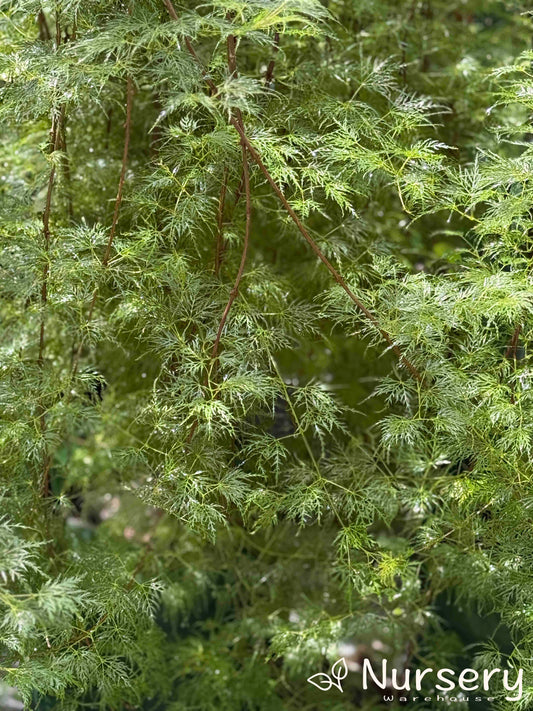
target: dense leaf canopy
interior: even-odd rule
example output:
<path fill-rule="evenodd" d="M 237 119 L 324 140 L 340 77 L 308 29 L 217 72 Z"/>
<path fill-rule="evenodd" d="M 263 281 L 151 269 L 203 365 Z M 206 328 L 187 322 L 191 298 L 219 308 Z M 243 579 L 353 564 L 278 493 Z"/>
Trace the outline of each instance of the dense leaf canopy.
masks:
<path fill-rule="evenodd" d="M 533 701 L 533 396 L 530 345 L 533 339 L 533 22 L 527 3 L 470 0 L 224 0 L 208 3 L 162 0 L 4 0 L 0 7 L 0 242 L 0 477 L 0 660 L 5 698 L 21 698 L 28 709 L 150 709 L 222 711 L 382 709 L 378 690 L 363 692 L 356 672 L 341 691 L 320 692 L 305 680 L 342 657 L 396 660 L 397 666 L 524 668 L 524 694 L 517 704 L 497 688 L 493 709 L 528 709 Z"/>

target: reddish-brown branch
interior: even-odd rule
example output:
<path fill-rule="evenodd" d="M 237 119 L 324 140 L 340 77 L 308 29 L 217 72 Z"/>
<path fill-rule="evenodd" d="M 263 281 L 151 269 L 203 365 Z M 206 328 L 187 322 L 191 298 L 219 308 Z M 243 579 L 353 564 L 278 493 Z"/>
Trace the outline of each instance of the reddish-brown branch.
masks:
<path fill-rule="evenodd" d="M 116 231 L 123 195 L 124 182 L 127 169 L 129 148 L 131 132 L 131 120 L 134 88 L 132 79 L 128 76 L 127 83 L 127 96 L 126 111 L 125 132 L 123 153 L 122 164 L 112 223 L 108 241 L 102 264 L 104 268 L 108 265 L 112 246 Z"/>
<path fill-rule="evenodd" d="M 39 34 L 41 41 L 46 41 L 51 39 L 51 35 L 45 15 L 42 9 L 38 12 L 37 20 L 38 18 Z"/>
<path fill-rule="evenodd" d="M 229 35 L 227 39 L 227 49 L 228 67 L 231 78 L 237 78 L 238 75 L 236 53 L 237 45 L 237 38 L 233 35 Z M 230 115 L 230 120 L 238 123 L 240 127 L 244 130 L 243 118 L 241 110 L 237 108 L 234 117 Z M 244 181 L 244 168 L 242 180 Z"/>
<path fill-rule="evenodd" d="M 68 153 L 66 134 L 66 119 L 65 119 L 61 128 L 61 149 L 64 154 L 64 159 L 63 170 L 67 187 L 66 192 L 68 216 L 71 221 L 73 218 L 73 204 L 72 183 L 70 165 L 70 159 Z"/>
<path fill-rule="evenodd" d="M 106 136 L 104 146 L 105 150 L 107 151 L 109 147 L 109 141 L 111 132 L 112 124 L 113 111 L 113 107 L 111 107 L 108 112 L 107 116 L 106 125 Z"/>
<path fill-rule="evenodd" d="M 134 88 L 132 79 L 128 77 L 127 82 L 127 95 L 126 110 L 125 131 L 122 163 L 114 209 L 113 217 L 105 252 L 102 261 L 102 268 L 106 269 L 108 265 L 115 236 L 123 197 L 123 192 L 127 168 L 131 131 L 131 122 Z M 77 350 L 74 356 L 72 367 L 72 378 L 76 375 L 80 357 L 84 342 L 82 336 Z M 87 323 L 91 322 L 98 293 L 98 289 L 95 287 L 89 308 L 87 319 Z"/>
<path fill-rule="evenodd" d="M 194 59 L 200 68 L 203 76 L 210 90 L 211 95 L 216 95 L 218 89 L 203 67 L 202 63 L 195 50 L 189 37 L 185 36 L 184 39 L 187 50 Z M 177 21 L 179 19 L 171 0 L 163 0 L 169 14 L 172 19 Z"/>
<path fill-rule="evenodd" d="M 236 56 L 236 37 L 233 35 L 229 35 L 227 39 L 227 45 L 228 67 L 231 77 L 235 79 L 238 75 Z M 245 182 L 244 169 L 242 170 L 240 181 L 234 196 L 234 210 L 237 205 L 243 193 L 245 186 Z M 244 127 L 242 115 L 242 111 L 238 110 L 236 112 L 236 119 L 242 127 Z"/>
<path fill-rule="evenodd" d="M 198 419 L 195 419 L 191 426 L 186 439 L 187 444 L 190 444 L 197 428 L 198 426 Z"/>
<path fill-rule="evenodd" d="M 56 48 L 57 46 L 58 48 L 61 43 L 61 30 L 59 12 L 57 5 L 56 6 Z"/>
<path fill-rule="evenodd" d="M 247 257 L 249 242 L 251 223 L 251 198 L 247 152 L 246 146 L 242 143 L 243 172 L 244 176 L 246 201 L 246 214 L 245 233 L 243 247 L 240 264 L 236 278 L 220 322 L 211 355 L 213 365 L 212 367 L 216 369 L 218 354 L 222 333 L 228 316 L 232 306 L 238 294 Z"/>
<path fill-rule="evenodd" d="M 423 383 L 423 377 L 414 364 L 406 357 L 395 343 L 390 334 L 381 327 L 378 320 L 350 289 L 344 279 L 328 260 L 306 229 L 265 166 L 259 154 L 247 137 L 244 128 L 236 117 L 230 115 L 229 122 L 236 129 L 250 156 L 258 166 L 300 232 L 320 261 L 324 264 L 335 280 L 347 294 L 351 300 L 389 345 L 401 362 L 418 382 Z M 200 61 L 189 38 L 185 36 L 185 43 L 188 50 L 191 55 L 199 65 L 203 76 L 213 95 L 217 95 L 217 89 L 212 80 L 207 74 Z M 163 0 L 172 19 L 177 20 L 177 15 L 170 0 Z"/>
<path fill-rule="evenodd" d="M 44 456 L 43 468 L 43 472 L 41 486 L 40 497 L 45 498 L 51 495 L 50 486 L 50 478 L 51 456 L 49 452 L 46 452 Z"/>
<path fill-rule="evenodd" d="M 235 192 L 234 199 L 234 207 L 237 205 L 243 192 L 244 186 L 244 176 L 245 175 L 241 174 L 241 178 L 238 186 Z"/>
<path fill-rule="evenodd" d="M 225 324 L 233 303 L 237 296 L 247 257 L 251 224 L 251 198 L 247 149 L 245 144 L 241 139 L 242 159 L 242 170 L 246 200 L 246 209 L 245 234 L 240 264 L 234 285 L 231 292 L 220 322 L 211 355 L 213 371 L 216 371 L 220 341 Z M 227 41 L 228 65 L 231 77 L 237 77 L 236 46 L 236 36 L 230 35 Z M 238 109 L 236 122 L 242 127 L 243 123 L 241 113 Z"/>
<path fill-rule="evenodd" d="M 269 63 L 265 76 L 265 85 L 268 87 L 272 82 L 274 74 L 275 64 L 275 55 L 278 53 L 279 49 L 280 36 L 279 32 L 276 32 L 274 38 L 274 48 L 273 46 L 274 57 Z M 241 177 L 240 182 L 235 193 L 234 200 L 235 207 L 237 205 L 243 192 L 244 186 L 244 177 L 242 174 Z"/>
<path fill-rule="evenodd" d="M 268 88 L 272 83 L 276 62 L 275 57 L 279 50 L 280 35 L 277 31 L 274 36 L 274 45 L 273 50 L 274 56 L 269 63 L 265 76 L 265 84 Z"/>
<path fill-rule="evenodd" d="M 249 153 L 262 172 L 300 232 L 320 261 L 324 264 L 335 280 L 357 307 L 376 329 L 416 380 L 422 382 L 423 378 L 419 371 L 401 351 L 388 332 L 381 327 L 378 320 L 351 290 L 344 279 L 328 260 L 306 229 L 264 164 L 260 156 L 248 139 L 243 129 L 236 120 L 232 119 L 231 123 L 236 129 L 247 148 Z"/>
<path fill-rule="evenodd" d="M 351 290 L 344 279 L 328 260 L 304 226 L 264 164 L 260 156 L 248 139 L 242 128 L 237 121 L 231 120 L 232 124 L 236 129 L 254 161 L 262 172 L 300 232 L 318 258 L 324 264 L 335 280 L 347 294 L 352 301 L 378 331 L 415 378 L 421 382 L 422 377 L 417 370 L 403 354 L 390 336 L 380 325 L 377 319 Z"/>
<path fill-rule="evenodd" d="M 210 378 L 216 375 L 221 337 L 229 314 L 233 304 L 238 294 L 246 262 L 250 235 L 252 209 L 247 148 L 241 139 L 242 161 L 242 179 L 246 200 L 245 234 L 240 264 L 234 284 L 220 321 L 211 354 L 211 363 L 207 372 L 204 385 L 208 386 Z M 236 36 L 230 35 L 227 40 L 227 47 L 228 67 L 231 77 L 237 77 L 237 70 L 236 49 Z M 219 235 L 221 235 L 222 225 L 222 215 L 227 186 L 227 172 L 225 172 L 223 187 L 219 204 Z M 199 424 L 196 418 L 190 429 L 186 440 L 189 444 Z M 237 109 L 236 114 L 236 122 L 243 127 L 242 113 Z M 219 252 L 217 243 L 217 256 Z"/>
<path fill-rule="evenodd" d="M 153 106 L 158 117 L 150 132 L 149 139 L 149 149 L 151 158 L 157 161 L 159 151 L 160 143 L 163 137 L 164 133 L 160 118 L 162 117 L 163 107 L 159 100 L 157 94 L 152 101 Z"/>
<path fill-rule="evenodd" d="M 42 309 L 41 316 L 39 345 L 38 364 L 42 369 L 44 360 L 45 333 L 44 308 L 47 302 L 48 294 L 49 256 L 51 238 L 50 227 L 51 203 L 53 190 L 55 182 L 56 168 L 53 162 L 50 171 L 48 182 L 45 204 L 42 217 L 43 231 L 45 250 L 45 261 L 41 278 L 41 305 Z M 63 106 L 60 111 L 60 115 L 55 117 L 52 122 L 51 135 L 52 154 L 58 150 L 60 144 L 61 128 L 65 112 L 65 107 Z"/>
<path fill-rule="evenodd" d="M 63 103 L 58 116 L 53 117 L 50 135 L 50 141 L 52 148 L 52 164 L 49 176 L 45 203 L 42 218 L 45 254 L 45 260 L 41 276 L 41 313 L 39 335 L 39 349 L 37 362 L 42 378 L 44 366 L 45 336 L 45 311 L 48 299 L 49 262 L 51 241 L 50 222 L 52 197 L 56 174 L 55 159 L 53 155 L 60 147 L 66 108 Z M 43 470 L 40 482 L 40 495 L 45 498 L 48 494 L 50 486 L 49 475 L 51 460 L 50 454 L 45 446 L 43 458 Z M 46 431 L 46 407 L 42 401 L 38 407 L 41 436 L 44 438 Z"/>
<path fill-rule="evenodd" d="M 244 189 L 246 197 L 246 212 L 245 233 L 242 253 L 239 267 L 236 278 L 220 321 L 210 357 L 211 363 L 205 379 L 204 386 L 208 385 L 209 381 L 216 373 L 218 362 L 218 356 L 222 334 L 229 314 L 233 304 L 238 294 L 246 262 L 248 251 L 250 235 L 252 213 L 251 196 L 247 150 L 243 142 L 241 142 L 243 166 L 243 172 L 245 187 Z M 190 443 L 199 424 L 197 418 L 192 424 L 186 439 L 187 443 Z"/>
<path fill-rule="evenodd" d="M 520 335 L 521 331 L 521 327 L 519 324 L 515 329 L 512 336 L 511 342 L 506 351 L 505 356 L 508 359 L 516 360 L 517 356 L 517 349 Z"/>
<path fill-rule="evenodd" d="M 219 199 L 218 213 L 217 218 L 217 240 L 215 264 L 215 274 L 218 275 L 224 249 L 223 234 L 223 213 L 227 191 L 228 177 L 228 170 L 226 166 L 224 173 L 224 177 Z M 236 55 L 237 41 L 235 35 L 229 35 L 227 39 L 227 58 L 229 74 L 233 78 L 238 76 Z M 237 189 L 234 202 L 234 209 L 237 204 L 244 186 L 244 168 L 240 183 Z M 242 113 L 237 108 L 236 115 L 238 121 L 242 125 Z M 231 14 L 228 13 L 227 20 L 231 19 Z"/>
<path fill-rule="evenodd" d="M 234 79 L 237 75 L 236 48 L 237 42 L 236 37 L 233 35 L 229 35 L 227 39 L 227 49 L 228 67 L 230 75 Z"/>
<path fill-rule="evenodd" d="M 227 191 L 229 171 L 227 165 L 224 169 L 223 178 L 219 198 L 217 216 L 217 235 L 214 270 L 215 274 L 217 277 L 219 274 L 224 248 L 224 210 Z"/>
<path fill-rule="evenodd" d="M 519 339 L 521 332 L 521 325 L 518 325 L 515 329 L 512 336 L 510 344 L 506 350 L 505 357 L 510 360 L 513 360 L 515 369 L 516 368 L 517 354 Z M 510 399 L 512 404 L 515 404 L 515 388 L 514 383 L 511 386 L 511 397 Z"/>

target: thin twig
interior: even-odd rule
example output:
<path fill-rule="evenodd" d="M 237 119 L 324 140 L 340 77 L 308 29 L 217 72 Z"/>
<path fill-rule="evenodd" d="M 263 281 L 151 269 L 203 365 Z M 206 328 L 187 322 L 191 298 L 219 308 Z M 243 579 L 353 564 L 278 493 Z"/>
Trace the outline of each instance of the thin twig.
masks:
<path fill-rule="evenodd" d="M 275 66 L 276 62 L 275 57 L 279 50 L 280 35 L 277 31 L 274 36 L 274 44 L 273 49 L 274 57 L 270 60 L 265 76 L 265 86 L 270 87 L 273 81 Z"/>
<path fill-rule="evenodd" d="M 344 279 L 328 260 L 306 229 L 265 166 L 259 154 L 250 142 L 238 122 L 231 120 L 232 124 L 240 135 L 251 156 L 262 172 L 300 232 L 318 258 L 322 261 L 335 280 L 347 294 L 352 301 L 372 324 L 417 381 L 423 382 L 423 378 L 419 371 L 403 353 L 395 343 L 389 333 L 381 327 L 378 320 L 351 290 Z"/>
<path fill-rule="evenodd" d="M 272 84 L 276 62 L 275 57 L 279 51 L 280 37 L 280 33 L 276 31 L 274 37 L 273 52 L 274 56 L 269 63 L 265 76 L 265 84 L 268 88 Z M 234 205 L 236 206 L 238 203 L 242 194 L 244 186 L 244 178 L 241 174 L 241 178 L 234 197 Z"/>
<path fill-rule="evenodd" d="M 237 70 L 236 52 L 237 42 L 235 35 L 229 35 L 227 39 L 227 49 L 228 67 L 231 78 L 236 78 L 238 73 Z"/>
<path fill-rule="evenodd" d="M 381 327 L 378 320 L 351 290 L 344 279 L 328 260 L 304 226 L 264 164 L 260 156 L 248 139 L 242 128 L 235 120 L 232 124 L 240 135 L 250 154 L 262 172 L 300 232 L 308 243 L 315 254 L 326 267 L 336 281 L 347 294 L 352 301 L 372 324 L 392 349 L 401 361 L 405 365 L 416 380 L 422 382 L 423 378 L 416 367 L 405 357 L 388 332 Z"/>
<path fill-rule="evenodd" d="M 518 325 L 514 330 L 510 344 L 507 349 L 505 355 L 506 359 L 511 359 L 516 361 L 517 357 L 517 351 L 519 339 L 521 331 L 521 325 Z"/>
<path fill-rule="evenodd" d="M 227 51 L 228 67 L 231 78 L 234 79 L 238 77 L 237 60 L 236 56 L 237 46 L 237 39 L 235 35 L 229 35 L 227 39 Z M 238 123 L 244 131 L 243 119 L 241 110 L 237 107 L 234 118 L 230 113 L 230 118 Z M 242 183 L 244 188 L 245 175 L 244 177 L 244 167 L 243 165 Z"/>
<path fill-rule="evenodd" d="M 352 301 L 388 344 L 399 359 L 417 381 L 421 383 L 425 380 L 414 364 L 406 357 L 395 343 L 390 334 L 381 327 L 378 320 L 350 289 L 344 279 L 328 260 L 306 229 L 265 166 L 258 152 L 250 142 L 243 128 L 236 117 L 230 115 L 229 122 L 237 131 L 249 154 L 264 175 L 298 229 L 313 251 L 326 267 L 336 281 L 346 293 Z M 188 51 L 199 65 L 204 79 L 209 87 L 213 96 L 218 94 L 217 88 L 203 67 L 199 58 L 195 51 L 190 38 L 185 37 L 185 43 Z M 178 16 L 170 0 L 163 0 L 172 19 L 177 20 Z"/>
<path fill-rule="evenodd" d="M 215 274 L 218 275 L 221 261 L 224 252 L 223 233 L 223 212 L 227 191 L 228 175 L 226 166 L 219 200 L 218 219 L 217 250 L 215 264 Z M 238 77 L 236 54 L 237 41 L 235 35 L 229 35 L 227 39 L 227 57 L 229 73 L 232 78 Z M 236 208 L 244 188 L 244 167 L 241 176 L 240 182 L 235 193 L 234 200 L 233 211 Z M 238 121 L 242 126 L 242 113 L 237 108 L 236 115 Z M 231 19 L 231 13 L 227 13 L 227 20 Z"/>
<path fill-rule="evenodd" d="M 213 96 L 217 94 L 218 92 L 217 88 L 213 81 L 212 81 L 203 67 L 202 63 L 195 50 L 189 37 L 185 36 L 184 40 L 188 51 L 200 68 L 203 76 Z M 163 1 L 172 20 L 178 21 L 178 16 L 171 0 L 163 0 Z"/>
<path fill-rule="evenodd" d="M 42 381 L 44 373 L 45 329 L 45 311 L 48 300 L 48 290 L 50 247 L 51 242 L 50 221 L 52 195 L 55 182 L 56 170 L 53 154 L 60 148 L 63 124 L 67 105 L 63 104 L 60 109 L 59 116 L 53 116 L 50 139 L 52 147 L 52 164 L 49 177 L 44 211 L 42 218 L 45 247 L 45 259 L 41 279 L 41 312 L 39 342 L 39 349 L 37 362 L 40 372 Z M 47 497 L 50 492 L 50 469 L 52 457 L 44 440 L 47 428 L 46 421 L 46 408 L 42 400 L 38 406 L 40 430 L 44 445 L 43 462 L 43 468 L 39 491 L 41 498 Z M 61 43 L 61 31 L 59 15 L 56 8 L 56 51 Z M 46 31 L 50 34 L 46 25 L 46 21 L 43 14 Z"/>
<path fill-rule="evenodd" d="M 116 232 L 122 202 L 125 177 L 127 168 L 131 130 L 131 121 L 134 89 L 133 80 L 128 76 L 127 83 L 127 92 L 126 115 L 124 144 L 121 170 L 115 202 L 113 217 L 108 240 L 104 256 L 101 264 L 103 269 L 107 268 L 109 261 L 112 247 Z M 84 341 L 82 336 L 77 350 L 73 360 L 71 378 L 76 375 L 83 346 Z M 95 287 L 88 312 L 87 323 L 91 322 L 99 288 Z"/>
<path fill-rule="evenodd" d="M 66 118 L 61 128 L 61 149 L 64 154 L 64 160 L 63 169 L 67 187 L 67 205 L 68 215 L 71 221 L 74 215 L 73 210 L 73 202 L 72 183 L 70 165 L 70 160 L 68 152 L 66 137 Z"/>
<path fill-rule="evenodd" d="M 144 544 L 144 550 L 135 568 L 132 573 L 129 581 L 125 588 L 129 593 L 136 583 L 136 575 L 143 569 L 149 554 L 153 548 L 152 543 L 152 537 L 155 533 L 164 515 L 165 511 L 161 509 L 157 509 L 155 515 L 155 522 Z"/>
<path fill-rule="evenodd" d="M 244 175 L 241 174 L 241 178 L 238 186 L 234 196 L 234 207 L 237 205 L 243 192 L 244 186 Z"/>
<path fill-rule="evenodd" d="M 127 97 L 125 131 L 124 147 L 121 171 L 119 181 L 112 224 L 108 241 L 102 264 L 105 269 L 108 265 L 112 246 L 116 231 L 120 211 L 128 157 L 131 128 L 131 119 L 133 99 L 133 79 L 127 78 Z M 76 375 L 84 342 L 82 337 L 72 360 L 70 379 L 70 384 Z M 44 469 L 42 491 L 49 489 L 49 473 L 52 461 L 52 454 L 47 452 L 45 460 Z M 88 315 L 87 322 L 91 322 L 98 291 L 96 287 L 93 293 Z M 72 394 L 72 390 L 69 383 L 66 394 L 65 403 L 69 404 Z M 48 231 L 49 209 L 43 216 L 43 224 Z M 44 410 L 41 417 L 44 423 Z"/>
<path fill-rule="evenodd" d="M 247 257 L 249 242 L 251 223 L 251 198 L 247 150 L 245 144 L 241 143 L 242 150 L 243 170 L 245 186 L 246 204 L 246 213 L 245 234 L 240 264 L 236 278 L 220 322 L 211 355 L 212 363 L 212 368 L 216 370 L 218 358 L 218 354 L 222 333 L 228 316 L 232 306 L 238 294 Z"/>
<path fill-rule="evenodd" d="M 55 182 L 56 168 L 54 163 L 52 162 L 48 183 L 45 205 L 42 217 L 45 254 L 45 260 L 41 276 L 41 312 L 39 338 L 39 349 L 37 362 L 42 378 L 44 367 L 45 337 L 45 311 L 48 299 L 49 262 L 51 241 L 50 222 L 52 195 Z M 53 117 L 51 133 L 52 154 L 58 150 L 60 145 L 62 125 L 65 115 L 65 106 L 64 103 L 60 110 L 59 116 Z M 45 447 L 43 462 L 43 471 L 40 488 L 41 497 L 47 496 L 49 489 L 49 473 L 51 458 L 49 453 Z M 41 434 L 44 438 L 46 431 L 46 419 L 45 415 L 46 409 L 42 401 L 39 406 L 39 422 Z"/>
<path fill-rule="evenodd" d="M 122 201 L 125 178 L 127 168 L 129 148 L 131 132 L 131 122 L 134 88 L 132 77 L 128 77 L 127 82 L 127 96 L 125 130 L 122 164 L 112 223 L 108 241 L 102 264 L 104 268 L 108 265 L 112 246 L 116 231 Z"/>
<path fill-rule="evenodd" d="M 112 106 L 107 113 L 106 128 L 106 136 L 104 146 L 105 150 L 107 151 L 109 147 L 109 140 L 111 132 L 112 124 L 113 110 Z"/>
<path fill-rule="evenodd" d="M 221 338 L 226 322 L 232 306 L 238 294 L 246 262 L 249 244 L 252 211 L 247 150 L 243 142 L 241 142 L 243 161 L 243 172 L 245 185 L 246 205 L 246 215 L 245 234 L 241 259 L 237 275 L 227 303 L 221 318 L 211 353 L 210 360 L 210 365 L 205 378 L 204 385 L 206 388 L 210 381 L 216 373 L 218 362 L 218 357 Z M 187 444 L 191 442 L 199 423 L 197 418 L 192 423 L 186 439 Z"/>
<path fill-rule="evenodd" d="M 46 259 L 43 268 L 41 284 L 41 304 L 43 309 L 47 302 L 48 288 L 49 262 L 49 254 L 51 238 L 50 227 L 51 204 L 53 189 L 55 183 L 56 167 L 52 162 L 48 183 L 45 204 L 42 217 L 43 231 Z M 61 126 L 65 113 L 65 106 L 63 105 L 60 111 L 59 117 L 54 117 L 51 130 L 51 140 L 52 150 L 51 155 L 59 149 L 60 142 Z M 43 365 L 45 337 L 44 310 L 42 310 L 41 317 L 38 363 L 41 369 Z"/>
<path fill-rule="evenodd" d="M 51 39 L 51 35 L 45 15 L 42 9 L 38 12 L 37 20 L 38 18 L 39 34 L 41 41 L 46 41 Z"/>
<path fill-rule="evenodd" d="M 219 198 L 217 216 L 217 236 L 215 257 L 214 272 L 218 277 L 220 269 L 224 248 L 224 223 L 223 219 L 224 215 L 224 210 L 228 184 L 229 171 L 227 166 L 225 166 Z"/>
<path fill-rule="evenodd" d="M 232 290 L 220 321 L 211 354 L 211 361 L 209 369 L 206 374 L 205 386 L 209 385 L 209 380 L 215 376 L 218 364 L 218 357 L 221 338 L 229 313 L 238 294 L 246 262 L 248 251 L 251 226 L 252 211 L 247 150 L 246 146 L 241 139 L 242 161 L 242 171 L 246 201 L 245 234 L 240 264 Z M 232 77 L 237 77 L 236 46 L 236 38 L 231 34 L 227 41 L 228 67 Z M 198 426 L 197 418 L 191 426 L 186 440 L 189 444 Z M 219 205 L 219 235 L 222 216 L 223 203 L 222 196 Z M 242 113 L 238 110 L 236 121 L 242 126 Z M 225 198 L 226 189 L 225 186 L 223 198 Z M 224 180 L 227 181 L 227 172 Z"/>
<path fill-rule="evenodd" d="M 229 313 L 238 293 L 246 261 L 248 249 L 251 224 L 251 194 L 250 189 L 248 160 L 246 144 L 241 139 L 242 159 L 242 170 L 246 200 L 246 211 L 245 234 L 240 264 L 236 279 L 221 319 L 211 354 L 212 364 L 212 370 L 216 371 L 221 336 Z M 233 35 L 229 35 L 227 41 L 228 66 L 230 74 L 234 79 L 237 75 L 236 42 L 236 37 Z M 243 126 L 242 114 L 238 108 L 236 121 L 239 126 Z"/>
<path fill-rule="evenodd" d="M 61 27 L 60 22 L 59 9 L 57 3 L 56 4 L 56 48 L 57 46 L 58 48 L 61 43 Z"/>
<path fill-rule="evenodd" d="M 510 344 L 507 349 L 505 355 L 506 358 L 514 362 L 514 367 L 516 370 L 517 360 L 517 352 L 521 330 L 521 325 L 519 324 L 514 330 Z M 514 381 L 511 385 L 511 396 L 510 400 L 512 404 L 515 404 L 515 384 Z"/>

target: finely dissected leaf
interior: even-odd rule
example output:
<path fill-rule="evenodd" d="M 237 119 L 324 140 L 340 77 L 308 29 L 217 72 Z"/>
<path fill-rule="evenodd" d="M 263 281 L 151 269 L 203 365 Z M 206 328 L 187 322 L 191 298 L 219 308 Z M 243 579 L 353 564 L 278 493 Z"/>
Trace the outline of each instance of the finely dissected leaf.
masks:
<path fill-rule="evenodd" d="M 0 631 L 1 705 L 63 711 L 153 709 L 176 711 L 380 709 L 388 705 L 374 689 L 361 689 L 360 661 L 388 659 L 403 667 L 473 667 L 524 669 L 523 698 L 512 707 L 503 689 L 490 686 L 499 711 L 530 707 L 533 649 L 532 596 L 533 304 L 532 17 L 528 4 L 453 0 L 354 2 L 305 0 L 135 1 L 130 2 L 6 0 L 0 10 L 0 431 Z"/>

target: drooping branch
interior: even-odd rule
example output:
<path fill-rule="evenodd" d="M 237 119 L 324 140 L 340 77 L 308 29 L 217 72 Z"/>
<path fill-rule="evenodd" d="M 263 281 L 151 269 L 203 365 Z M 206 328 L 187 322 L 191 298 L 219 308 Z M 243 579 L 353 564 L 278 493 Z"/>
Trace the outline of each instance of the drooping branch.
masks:
<path fill-rule="evenodd" d="M 221 337 L 228 315 L 238 293 L 247 257 L 251 225 L 251 197 L 248 160 L 246 144 L 241 139 L 242 159 L 242 176 L 246 201 L 245 233 L 243 247 L 240 264 L 237 275 L 226 306 L 221 319 L 211 354 L 211 358 L 213 362 L 213 368 L 216 368 Z M 237 75 L 236 38 L 234 35 L 229 35 L 227 41 L 228 67 L 230 74 L 234 79 Z M 241 110 L 237 109 L 236 114 L 236 121 L 242 127 L 243 123 Z"/>
<path fill-rule="evenodd" d="M 244 183 L 245 183 L 244 190 L 246 198 L 246 207 L 245 230 L 244 240 L 240 263 L 236 278 L 220 321 L 210 357 L 210 365 L 206 375 L 204 385 L 207 386 L 210 380 L 215 374 L 217 369 L 220 344 L 223 331 L 229 314 L 233 304 L 238 295 L 247 258 L 249 244 L 251 225 L 252 211 L 248 159 L 246 146 L 241 141 Z M 198 419 L 195 419 L 190 428 L 186 441 L 190 443 L 195 432 L 198 426 Z"/>
<path fill-rule="evenodd" d="M 102 261 L 102 265 L 105 269 L 108 265 L 112 247 L 116 232 L 122 202 L 124 185 L 128 162 L 129 149 L 131 133 L 131 122 L 133 101 L 134 87 L 132 78 L 128 76 L 127 84 L 126 120 L 124 126 L 125 130 L 122 163 L 114 209 L 112 223 L 105 253 Z"/>
<path fill-rule="evenodd" d="M 234 199 L 234 205 L 236 206 L 238 203 L 242 195 L 244 187 L 244 177 L 241 173 L 241 178 L 238 186 L 235 192 Z"/>
<path fill-rule="evenodd" d="M 227 39 L 227 50 L 228 66 L 230 77 L 235 78 L 237 77 L 237 68 L 236 53 L 237 41 L 235 35 L 229 35 Z"/>
<path fill-rule="evenodd" d="M 265 166 L 260 156 L 248 139 L 242 128 L 236 121 L 231 121 L 240 135 L 251 156 L 262 172 L 300 232 L 318 258 L 324 264 L 335 280 L 361 312 L 376 329 L 416 380 L 422 382 L 423 378 L 416 367 L 406 357 L 395 343 L 389 333 L 382 328 L 377 318 L 361 301 L 353 292 L 339 272 L 335 269 L 310 235 Z"/>
<path fill-rule="evenodd" d="M 273 47 L 274 56 L 269 63 L 265 76 L 265 86 L 269 87 L 272 83 L 274 74 L 275 64 L 275 56 L 279 50 L 280 34 L 276 31 L 274 39 L 274 49 Z M 234 204 L 237 205 L 242 195 L 244 187 L 244 176 L 242 175 L 235 193 L 234 200 Z"/>
<path fill-rule="evenodd" d="M 229 35 L 227 39 L 227 48 L 228 68 L 230 77 L 234 79 L 238 77 L 237 62 L 236 54 L 237 48 L 237 39 L 235 35 Z M 230 114 L 230 120 L 231 122 L 235 121 L 241 128 L 244 132 L 244 124 L 241 110 L 238 107 L 235 111 L 235 115 Z M 243 165 L 242 182 L 243 188 L 245 179 L 244 172 L 244 167 Z"/>
<path fill-rule="evenodd" d="M 223 331 L 232 306 L 238 294 L 247 258 L 250 236 L 252 212 L 248 158 L 246 145 L 241 140 L 242 162 L 242 177 L 243 187 L 246 198 L 245 231 L 243 246 L 239 268 L 231 291 L 220 321 L 211 353 L 211 363 L 206 375 L 205 383 L 207 387 L 210 379 L 216 374 L 220 344 Z M 236 38 L 230 34 L 227 41 L 228 65 L 231 77 L 237 77 L 236 49 Z M 227 169 L 226 167 L 223 186 L 223 194 L 219 203 L 218 217 L 219 221 L 219 235 L 221 235 L 223 202 L 225 199 L 227 183 Z M 198 420 L 194 420 L 186 441 L 190 442 L 198 426 Z M 237 117 L 238 124 L 242 126 L 242 114 L 238 110 Z"/>
<path fill-rule="evenodd" d="M 227 192 L 229 171 L 227 166 L 225 166 L 223 180 L 219 197 L 217 217 L 217 237 L 215 261 L 215 276 L 219 274 L 222 256 L 224 251 L 223 228 L 223 216 Z M 227 39 L 227 57 L 229 74 L 233 78 L 237 77 L 236 42 L 236 37 L 230 34 Z M 244 167 L 240 182 L 235 195 L 234 210 L 238 202 L 244 186 Z M 237 109 L 236 113 L 237 119 L 242 126 L 242 113 Z M 227 19 L 231 19 L 231 14 L 228 12 Z"/>
<path fill-rule="evenodd" d="M 218 92 L 217 88 L 213 81 L 212 81 L 203 67 L 202 63 L 195 50 L 190 38 L 185 35 L 184 40 L 188 51 L 200 68 L 203 76 L 210 90 L 212 95 L 216 95 Z M 178 21 L 178 16 L 171 0 L 163 0 L 163 1 L 172 20 Z"/>
<path fill-rule="evenodd" d="M 227 45 L 228 67 L 231 78 L 236 78 L 238 76 L 236 56 L 236 37 L 233 35 L 229 35 L 227 39 Z M 245 183 L 244 168 L 241 173 L 240 181 L 235 193 L 234 200 L 234 210 L 237 205 L 242 195 L 245 188 Z M 242 113 L 238 108 L 236 114 L 236 118 L 243 129 L 244 127 Z"/>
<path fill-rule="evenodd" d="M 247 257 L 251 225 L 251 197 L 247 151 L 245 144 L 241 142 L 242 151 L 243 171 L 245 188 L 246 204 L 246 210 L 245 233 L 243 247 L 240 264 L 236 278 L 220 322 L 211 355 L 214 369 L 217 365 L 219 347 L 222 334 L 228 315 L 237 296 L 242 278 Z"/>
<path fill-rule="evenodd" d="M 388 332 L 381 327 L 377 318 L 361 301 L 353 292 L 339 272 L 335 269 L 310 235 L 264 164 L 258 152 L 251 143 L 246 135 L 244 127 L 235 116 L 230 115 L 229 122 L 237 131 L 250 156 L 258 166 L 300 232 L 320 261 L 324 264 L 335 280 L 348 296 L 358 309 L 374 327 L 390 347 L 410 373 L 419 382 L 423 383 L 423 377 L 416 367 L 402 352 Z M 213 96 L 219 94 L 216 86 L 205 70 L 189 38 L 185 36 L 185 44 L 189 52 L 198 64 L 205 80 L 210 89 Z M 171 18 L 177 20 L 178 16 L 170 0 L 163 0 Z"/>

